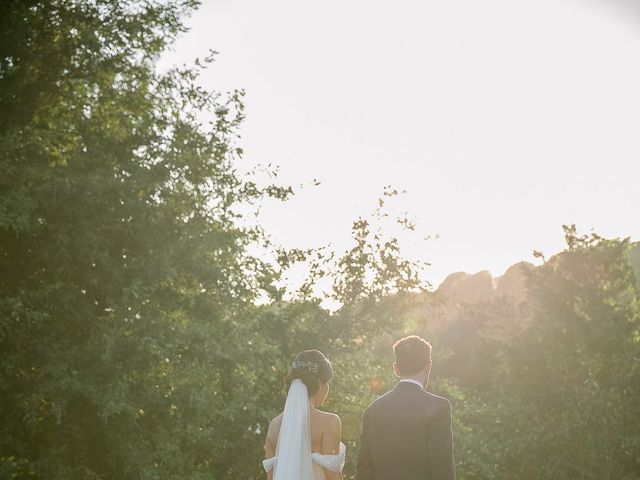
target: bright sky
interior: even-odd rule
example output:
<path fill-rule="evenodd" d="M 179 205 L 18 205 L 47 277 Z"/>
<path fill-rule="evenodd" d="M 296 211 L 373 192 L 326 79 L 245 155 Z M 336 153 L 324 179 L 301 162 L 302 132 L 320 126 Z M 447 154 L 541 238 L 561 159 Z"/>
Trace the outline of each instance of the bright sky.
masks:
<path fill-rule="evenodd" d="M 405 246 L 407 255 L 431 261 L 426 277 L 436 285 L 448 274 L 457 271 L 475 272 L 487 269 L 498 276 L 515 261 L 532 260 L 533 248 L 551 254 L 563 249 L 562 223 L 576 223 L 580 231 L 594 230 L 602 235 L 640 238 L 640 2 L 633 0 L 363 0 L 308 2 L 297 0 L 207 0 L 189 22 L 191 29 L 162 60 L 161 66 L 186 63 L 214 48 L 220 53 L 215 64 L 203 75 L 202 85 L 214 90 L 246 89 L 246 118 L 241 145 L 246 151 L 241 168 L 270 163 L 281 166 L 280 182 L 297 185 L 320 181 L 320 186 L 302 188 L 290 202 L 266 204 L 259 218 L 276 240 L 287 246 L 315 247 L 331 243 L 338 250 L 349 248 L 351 221 L 371 211 L 386 184 L 409 192 L 395 202 L 418 222 L 420 235 L 438 234 L 440 238 Z"/>

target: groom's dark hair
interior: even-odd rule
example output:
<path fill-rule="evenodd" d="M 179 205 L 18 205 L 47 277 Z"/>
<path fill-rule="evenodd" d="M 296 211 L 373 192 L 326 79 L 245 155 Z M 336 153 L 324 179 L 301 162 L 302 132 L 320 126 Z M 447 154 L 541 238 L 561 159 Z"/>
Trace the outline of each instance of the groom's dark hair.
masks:
<path fill-rule="evenodd" d="M 407 376 L 416 374 L 422 370 L 425 366 L 431 362 L 431 352 L 432 348 L 429 342 L 416 335 L 411 335 L 398 340 L 393 346 L 393 350 L 396 364 L 400 373 Z"/>

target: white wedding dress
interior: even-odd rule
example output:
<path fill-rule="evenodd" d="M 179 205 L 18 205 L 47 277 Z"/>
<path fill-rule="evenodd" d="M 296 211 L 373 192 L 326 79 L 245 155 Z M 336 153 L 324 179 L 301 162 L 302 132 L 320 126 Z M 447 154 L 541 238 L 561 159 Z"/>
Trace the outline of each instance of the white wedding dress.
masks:
<path fill-rule="evenodd" d="M 307 387 L 301 380 L 297 379 L 292 381 L 286 401 L 276 449 L 276 456 L 263 460 L 263 468 L 268 472 L 274 468 L 273 480 L 325 480 L 325 469 L 337 472 L 341 471 L 345 462 L 346 446 L 341 442 L 339 448 L 339 453 L 334 455 L 326 455 L 316 452 L 311 453 L 310 406 Z"/>
<path fill-rule="evenodd" d="M 325 469 L 337 472 L 342 471 L 345 461 L 346 446 L 340 441 L 340 449 L 338 454 L 334 455 L 323 455 L 316 452 L 310 454 L 313 462 L 313 480 L 325 480 Z M 268 472 L 273 468 L 276 458 L 276 456 L 263 461 L 263 468 Z"/>

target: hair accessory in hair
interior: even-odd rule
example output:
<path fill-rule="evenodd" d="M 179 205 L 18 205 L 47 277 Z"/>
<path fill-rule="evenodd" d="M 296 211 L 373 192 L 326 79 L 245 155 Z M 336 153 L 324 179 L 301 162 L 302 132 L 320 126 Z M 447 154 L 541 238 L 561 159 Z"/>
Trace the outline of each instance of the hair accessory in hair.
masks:
<path fill-rule="evenodd" d="M 296 369 L 301 368 L 306 368 L 313 373 L 318 373 L 319 369 L 319 365 L 317 363 L 309 361 L 301 361 L 297 360 L 292 363 L 292 368 Z"/>

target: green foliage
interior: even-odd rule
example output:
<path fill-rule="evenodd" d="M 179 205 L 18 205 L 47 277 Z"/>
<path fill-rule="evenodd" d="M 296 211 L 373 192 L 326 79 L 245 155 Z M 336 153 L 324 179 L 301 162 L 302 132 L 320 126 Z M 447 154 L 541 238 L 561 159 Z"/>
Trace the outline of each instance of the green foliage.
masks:
<path fill-rule="evenodd" d="M 237 173 L 237 130 L 243 118 L 242 91 L 221 95 L 197 87 L 198 74 L 212 58 L 161 75 L 153 69 L 156 58 L 184 28 L 184 16 L 198 3 L 190 0 L 130 2 L 114 0 L 0 2 L 0 283 L 0 478 L 236 479 L 264 478 L 260 463 L 267 424 L 283 407 L 283 378 L 292 357 L 300 350 L 319 347 L 333 362 L 336 374 L 326 408 L 341 414 L 348 451 L 346 479 L 354 474 L 361 413 L 371 400 L 393 385 L 391 346 L 396 337 L 414 332 L 427 336 L 434 345 L 433 389 L 453 399 L 458 478 L 640 479 L 640 335 L 639 246 L 626 241 L 578 235 L 574 227 L 566 227 L 567 249 L 527 275 L 528 294 L 522 298 L 503 296 L 447 311 L 446 299 L 427 290 L 418 275 L 423 265 L 403 258 L 398 241 L 376 227 L 388 198 L 398 193 L 387 188 L 373 217 L 357 219 L 353 227 L 354 246 L 339 257 L 323 251 L 279 250 L 239 213 L 267 196 L 285 200 L 292 189 L 275 185 L 262 186 Z M 279 282 L 288 269 L 301 261 L 309 264 L 309 277 L 297 292 L 287 292 Z M 249 253 L 263 250 L 278 260 L 270 263 Z M 328 279 L 332 290 L 324 297 L 315 287 Z M 415 225 L 403 217 L 397 223 L 411 231 Z"/>
<path fill-rule="evenodd" d="M 418 284 L 409 264 L 400 258 L 395 240 L 369 245 L 365 222 L 356 223 L 357 248 L 341 259 L 335 297 L 344 303 L 341 313 L 330 314 L 310 292 L 318 277 L 311 274 L 308 292 L 300 291 L 300 300 L 281 302 L 282 291 L 275 287 L 281 269 L 314 254 L 320 266 L 331 260 L 319 252 L 282 251 L 275 266 L 250 256 L 248 246 L 271 247 L 258 228 L 245 227 L 237 208 L 267 196 L 285 199 L 291 190 L 273 185 L 262 187 L 236 173 L 234 166 L 242 151 L 235 146 L 236 130 L 243 117 L 242 92 L 221 96 L 198 88 L 197 75 L 210 59 L 196 63 L 196 67 L 158 74 L 153 61 L 183 28 L 181 17 L 195 2 L 146 2 L 138 4 L 105 0 L 80 2 L 2 2 L 0 160 L 2 171 L 0 205 L 0 346 L 1 350 L 0 471 L 2 478 L 259 478 L 263 437 L 268 420 L 280 410 L 282 378 L 292 355 L 303 348 L 318 347 L 332 355 L 345 390 L 335 400 L 350 399 L 353 419 L 348 430 L 353 445 L 362 404 L 372 397 L 368 382 L 348 388 L 349 373 L 363 367 L 356 353 L 368 350 L 353 317 L 368 318 L 386 294 L 411 290 Z M 377 273 L 362 279 L 353 269 Z M 274 299 L 258 308 L 256 300 Z M 379 324 L 370 333 L 384 330 Z"/>
<path fill-rule="evenodd" d="M 235 131 L 242 117 L 241 91 L 222 97 L 196 87 L 198 68 L 159 74 L 153 70 L 153 60 L 182 28 L 182 14 L 195 2 L 2 2 L 0 165 L 2 172 L 0 206 L 0 335 L 1 361 L 0 454 L 3 474 L 26 478 L 209 478 L 229 472 L 239 444 L 246 443 L 247 411 L 256 404 L 237 400 L 250 399 L 255 379 L 238 360 L 251 342 L 255 299 L 275 275 L 272 268 L 247 254 L 247 246 L 262 239 L 259 230 L 240 227 L 235 206 L 267 196 L 286 197 L 289 190 L 271 186 L 262 189 L 237 175 L 232 164 L 240 153 L 234 146 Z M 235 442 L 224 441 L 225 430 L 234 432 Z"/>
<path fill-rule="evenodd" d="M 505 478 L 640 479 L 640 459 L 637 455 L 640 445 L 640 409 L 637 399 L 640 393 L 640 289 L 629 261 L 630 244 L 628 240 L 606 240 L 596 235 L 579 236 L 574 227 L 566 227 L 567 249 L 532 272 L 528 280 L 529 294 L 521 304 L 509 299 L 469 306 L 470 313 L 464 314 L 461 335 L 473 337 L 471 342 L 460 345 L 450 342 L 453 349 L 475 359 L 470 365 L 464 361 L 448 366 L 449 372 L 457 377 L 462 388 L 449 388 L 456 399 L 459 473 L 462 479 Z"/>

